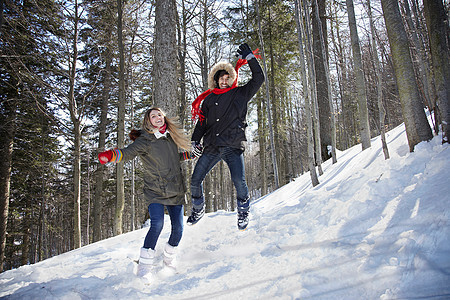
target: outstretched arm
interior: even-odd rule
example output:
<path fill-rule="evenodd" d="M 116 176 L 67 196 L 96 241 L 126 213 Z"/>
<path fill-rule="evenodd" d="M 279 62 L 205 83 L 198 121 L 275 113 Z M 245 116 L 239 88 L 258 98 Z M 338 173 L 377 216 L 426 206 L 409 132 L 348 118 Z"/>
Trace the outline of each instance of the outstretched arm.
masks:
<path fill-rule="evenodd" d="M 98 156 L 99 161 L 101 164 L 110 163 L 116 163 L 128 161 L 134 159 L 137 155 L 146 151 L 145 143 L 141 140 L 143 139 L 135 138 L 134 142 L 122 149 L 116 149 L 104 151 L 99 153 Z"/>
<path fill-rule="evenodd" d="M 253 97 L 262 85 L 265 79 L 263 71 L 258 61 L 254 56 L 253 58 L 248 61 L 248 64 L 252 73 L 252 77 L 250 81 L 245 84 L 242 89 L 245 94 L 245 97 L 249 100 Z"/>
<path fill-rule="evenodd" d="M 249 101 L 256 93 L 261 86 L 264 81 L 264 74 L 261 67 L 258 62 L 255 56 L 250 48 L 247 43 L 245 43 L 240 45 L 238 51 L 237 49 L 238 58 L 242 59 L 246 59 L 252 73 L 252 79 L 248 83 L 244 85 L 242 90 L 245 94 L 245 96 Z"/>
<path fill-rule="evenodd" d="M 112 149 L 114 150 L 109 150 L 102 152 L 101 151 L 98 155 L 99 162 L 102 164 L 108 163 L 112 162 L 117 163 L 121 161 L 123 157 L 122 151 L 118 149 Z"/>

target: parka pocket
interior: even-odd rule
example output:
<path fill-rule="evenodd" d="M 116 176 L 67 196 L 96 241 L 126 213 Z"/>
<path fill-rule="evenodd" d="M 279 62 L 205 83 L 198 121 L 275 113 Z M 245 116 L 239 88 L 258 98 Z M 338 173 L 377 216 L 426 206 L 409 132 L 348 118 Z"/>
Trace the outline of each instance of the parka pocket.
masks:
<path fill-rule="evenodd" d="M 236 119 L 226 130 L 224 134 L 224 136 L 229 143 L 230 144 L 237 144 L 241 142 L 242 141 L 246 141 L 245 133 L 245 129 L 248 125 L 246 123 L 242 123 L 240 120 Z"/>
<path fill-rule="evenodd" d="M 156 179 L 155 177 L 155 187 L 160 195 L 164 197 L 168 197 L 168 198 L 177 196 L 181 194 L 185 193 L 185 189 L 184 182 L 182 175 L 181 170 L 176 171 L 169 169 L 160 170 Z"/>

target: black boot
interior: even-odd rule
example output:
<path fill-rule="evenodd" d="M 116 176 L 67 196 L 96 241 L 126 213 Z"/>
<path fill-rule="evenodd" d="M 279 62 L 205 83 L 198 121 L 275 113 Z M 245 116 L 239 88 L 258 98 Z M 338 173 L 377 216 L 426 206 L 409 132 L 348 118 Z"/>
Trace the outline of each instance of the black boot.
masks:
<path fill-rule="evenodd" d="M 238 229 L 242 231 L 246 229 L 248 225 L 249 221 L 249 217 L 248 219 L 250 205 L 249 198 L 246 199 L 248 200 L 241 201 L 243 200 L 239 200 L 237 201 L 238 207 L 238 221 L 237 223 Z"/>
<path fill-rule="evenodd" d="M 188 217 L 187 222 L 188 225 L 193 225 L 197 223 L 204 215 L 205 209 L 204 211 L 204 207 L 202 207 L 202 208 L 198 210 L 194 208 L 192 208 L 191 215 Z"/>
<path fill-rule="evenodd" d="M 238 214 L 238 221 L 237 226 L 238 224 L 238 229 L 242 231 L 246 229 L 248 225 L 249 220 L 248 215 L 248 211 L 239 211 Z"/>

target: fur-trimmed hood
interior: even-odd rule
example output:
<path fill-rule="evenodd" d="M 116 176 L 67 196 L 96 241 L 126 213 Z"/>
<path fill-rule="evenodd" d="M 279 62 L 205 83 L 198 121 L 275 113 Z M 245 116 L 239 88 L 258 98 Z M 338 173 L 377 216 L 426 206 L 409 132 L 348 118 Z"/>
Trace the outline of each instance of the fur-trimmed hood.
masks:
<path fill-rule="evenodd" d="M 228 62 L 219 62 L 214 65 L 211 70 L 208 76 L 208 89 L 212 89 L 216 88 L 216 83 L 214 80 L 214 76 L 217 72 L 221 70 L 225 70 L 229 74 L 228 85 L 231 87 L 233 83 L 237 76 L 236 72 L 233 66 Z"/>

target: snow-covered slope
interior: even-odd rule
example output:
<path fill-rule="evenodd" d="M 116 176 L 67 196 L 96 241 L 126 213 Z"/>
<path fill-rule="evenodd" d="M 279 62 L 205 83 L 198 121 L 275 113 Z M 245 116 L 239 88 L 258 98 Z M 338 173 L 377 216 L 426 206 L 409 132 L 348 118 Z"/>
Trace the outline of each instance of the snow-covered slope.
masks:
<path fill-rule="evenodd" d="M 83 247 L 33 265 L 25 266 L 0 274 L 0 296 L 11 299 L 268 299 L 450 299 L 450 146 L 440 144 L 440 136 L 418 145 L 414 153 L 409 153 L 403 125 L 386 134 L 391 160 L 384 160 L 379 138 L 372 139 L 372 148 L 362 151 L 359 145 L 338 154 L 338 163 L 333 165 L 328 161 L 323 164 L 324 174 L 319 177 L 320 185 L 311 187 L 309 172 L 276 191 L 253 202 L 249 229 L 243 232 L 236 230 L 236 213 L 221 211 L 206 215 L 197 225 L 185 228 L 183 239 L 179 247 L 179 274 L 168 276 L 159 273 L 153 282 L 147 283 L 134 275 L 135 263 L 146 232 L 146 228 Z M 170 224 L 166 217 L 166 224 L 157 246 L 159 257 L 170 232 Z"/>

